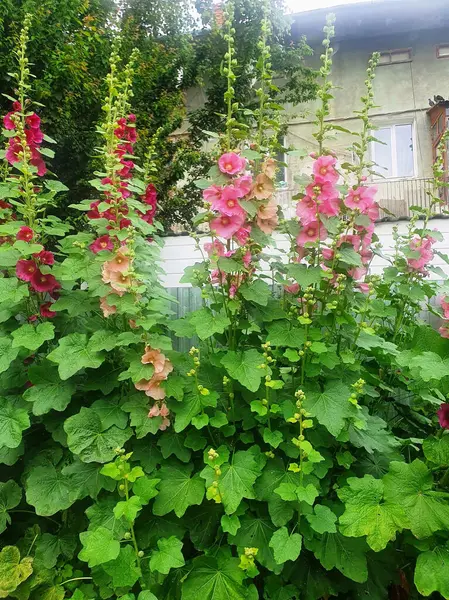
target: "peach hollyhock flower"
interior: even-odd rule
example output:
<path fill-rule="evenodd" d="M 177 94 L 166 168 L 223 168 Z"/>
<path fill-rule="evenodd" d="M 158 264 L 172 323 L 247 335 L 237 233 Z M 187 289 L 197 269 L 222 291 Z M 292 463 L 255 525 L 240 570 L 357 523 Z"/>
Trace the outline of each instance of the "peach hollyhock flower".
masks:
<path fill-rule="evenodd" d="M 324 182 L 333 184 L 337 182 L 339 177 L 338 173 L 335 169 L 336 162 L 336 158 L 328 155 L 329 156 L 320 156 L 314 163 L 313 168 L 313 172 L 317 181 L 324 183 Z"/>
<path fill-rule="evenodd" d="M 150 380 L 142 380 L 135 384 L 136 389 L 140 391 L 144 391 L 147 396 L 152 398 L 156 400 L 163 400 L 166 395 L 165 388 L 160 387 L 163 380 L 154 380 L 153 378 Z"/>
<path fill-rule="evenodd" d="M 277 160 L 273 158 L 268 158 L 267 160 L 263 162 L 262 167 L 262 172 L 269 178 L 273 180 L 275 178 L 277 167 Z"/>
<path fill-rule="evenodd" d="M 373 186 L 371 187 L 362 186 L 355 189 L 350 189 L 347 196 L 344 200 L 344 203 L 347 208 L 354 210 L 358 209 L 361 213 L 365 213 L 372 208 L 375 204 L 374 197 L 377 192 L 377 188 Z"/>
<path fill-rule="evenodd" d="M 275 187 L 273 181 L 264 174 L 262 173 L 256 176 L 255 182 L 252 188 L 251 196 L 259 200 L 265 200 L 271 197 L 275 191 Z"/>
<path fill-rule="evenodd" d="M 141 359 L 142 364 L 152 364 L 154 367 L 154 373 L 161 373 L 164 369 L 166 359 L 165 355 L 161 353 L 160 349 L 154 349 L 149 346 L 145 346 L 145 352 Z"/>
<path fill-rule="evenodd" d="M 132 280 L 130 276 L 120 272 L 112 272 L 110 274 L 108 283 L 111 285 L 111 288 L 121 295 L 125 292 L 127 288 L 131 287 L 132 283 Z"/>
<path fill-rule="evenodd" d="M 159 430 L 164 431 L 170 426 L 170 420 L 166 418 L 163 418 L 161 425 L 159 426 Z"/>
<path fill-rule="evenodd" d="M 297 242 L 298 246 L 304 246 L 306 243 L 315 242 L 319 240 L 324 241 L 327 237 L 327 231 L 323 225 L 323 224 L 317 221 L 314 221 L 303 227 L 297 238 Z"/>
<path fill-rule="evenodd" d="M 278 220 L 277 211 L 278 207 L 275 201 L 271 200 L 268 204 L 260 206 L 257 213 L 257 225 L 263 232 L 267 234 L 271 234 L 278 224 Z"/>
<path fill-rule="evenodd" d="M 103 313 L 104 317 L 108 317 L 113 314 L 117 313 L 117 307 L 113 305 L 109 305 L 107 302 L 107 296 L 105 296 L 100 299 L 100 307 Z"/>
<path fill-rule="evenodd" d="M 239 204 L 238 199 L 240 196 L 241 198 L 239 189 L 235 187 L 231 185 L 223 188 L 221 196 L 218 200 L 214 200 L 212 203 L 212 209 L 219 212 L 224 215 L 230 216 L 237 215 L 245 216 L 245 212 Z"/>
<path fill-rule="evenodd" d="M 210 223 L 210 228 L 217 233 L 217 235 L 226 239 L 230 239 L 242 226 L 245 219 L 244 214 L 235 214 L 231 216 L 225 215 L 221 215 L 214 219 Z"/>
<path fill-rule="evenodd" d="M 229 152 L 222 155 L 219 159 L 218 164 L 220 171 L 228 175 L 235 175 L 243 171 L 246 165 L 246 160 L 234 152 Z"/>
<path fill-rule="evenodd" d="M 160 416 L 160 409 L 158 404 L 156 402 L 150 409 L 148 413 L 148 418 L 153 418 L 159 416 Z"/>
<path fill-rule="evenodd" d="M 108 269 L 110 273 L 124 273 L 130 270 L 131 260 L 128 255 L 128 249 L 126 246 L 122 246 L 117 252 L 116 256 L 111 260 L 106 262 Z"/>

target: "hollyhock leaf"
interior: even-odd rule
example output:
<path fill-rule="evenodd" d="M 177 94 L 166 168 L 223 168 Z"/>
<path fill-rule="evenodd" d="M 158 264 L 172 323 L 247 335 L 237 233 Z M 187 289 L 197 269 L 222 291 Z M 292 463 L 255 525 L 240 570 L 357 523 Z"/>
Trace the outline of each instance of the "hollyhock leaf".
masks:
<path fill-rule="evenodd" d="M 290 560 L 295 561 L 298 557 L 301 551 L 302 541 L 302 536 L 297 533 L 289 534 L 287 527 L 282 527 L 275 532 L 271 538 L 269 545 L 273 550 L 275 560 L 277 564 L 282 564 Z"/>
<path fill-rule="evenodd" d="M 189 506 L 201 504 L 205 493 L 204 483 L 198 474 L 190 476 L 193 466 L 175 462 L 164 465 L 156 474 L 161 478 L 160 491 L 154 502 L 153 509 L 154 514 L 160 516 L 166 515 L 173 510 L 178 518 L 182 517 Z"/>
<path fill-rule="evenodd" d="M 22 299 L 29 296 L 29 290 L 27 285 L 22 283 L 15 277 L 10 277 L 6 278 L 0 278 L 0 297 L 2 304 L 10 303 L 15 304 L 19 303 Z"/>
<path fill-rule="evenodd" d="M 337 529 L 335 524 L 337 520 L 337 516 L 326 506 L 322 505 L 316 505 L 314 508 L 314 514 L 307 514 L 306 518 L 313 530 L 320 534 L 329 533 L 336 533 Z"/>
<path fill-rule="evenodd" d="M 107 429 L 114 425 L 120 429 L 125 429 L 128 424 L 128 416 L 122 409 L 121 400 L 119 396 L 116 397 L 96 400 L 91 406 L 90 408 L 96 412 L 100 417 L 103 429 Z"/>
<path fill-rule="evenodd" d="M 340 381 L 330 381 L 326 386 L 323 392 L 312 391 L 307 393 L 304 403 L 304 407 L 311 415 L 317 419 L 320 424 L 326 427 L 333 436 L 338 436 L 345 426 L 345 419 L 357 416 L 357 410 L 355 406 L 348 401 L 352 392 L 350 387 Z"/>
<path fill-rule="evenodd" d="M 65 597 L 65 589 L 59 585 L 51 585 L 53 586 L 45 587 L 40 589 L 40 600 L 63 600 Z"/>
<path fill-rule="evenodd" d="M 295 348 L 302 348 L 305 341 L 305 332 L 304 328 L 300 328 L 292 325 L 290 321 L 284 320 L 276 321 L 266 327 L 268 332 L 267 339 L 273 346 L 277 346 Z"/>
<path fill-rule="evenodd" d="M 240 205 L 251 218 L 255 217 L 257 213 L 257 206 L 254 202 L 245 200 L 239 199 L 239 203 Z"/>
<path fill-rule="evenodd" d="M 350 266 L 357 267 L 362 267 L 361 256 L 351 247 L 347 247 L 345 248 L 340 248 L 338 251 L 338 260 Z"/>
<path fill-rule="evenodd" d="M 96 330 L 89 340 L 89 349 L 94 352 L 98 352 L 103 350 L 110 351 L 117 345 L 118 341 L 118 337 L 116 331 L 100 330 Z"/>
<path fill-rule="evenodd" d="M 374 348 L 379 348 L 383 349 L 386 353 L 394 355 L 398 354 L 397 346 L 391 342 L 387 342 L 381 337 L 375 334 L 371 334 L 364 330 L 362 330 L 359 335 L 356 341 L 357 346 L 366 350 L 370 350 Z"/>
<path fill-rule="evenodd" d="M 238 547 L 239 554 L 243 553 L 245 547 L 254 547 L 258 548 L 258 553 L 255 559 L 261 564 L 270 570 L 276 572 L 280 571 L 274 558 L 273 551 L 269 545 L 269 541 L 276 529 L 269 519 L 263 517 L 259 518 L 248 515 L 241 518 L 241 526 L 235 536 L 228 535 L 228 542 Z"/>
<path fill-rule="evenodd" d="M 288 502 L 283 501 L 281 498 L 276 496 L 272 498 L 268 501 L 268 511 L 271 519 L 273 523 L 276 527 L 281 527 L 287 524 L 292 518 L 294 513 L 294 509 L 292 505 Z"/>
<path fill-rule="evenodd" d="M 151 364 L 142 364 L 140 355 L 135 357 L 130 363 L 128 369 L 122 372 L 118 377 L 118 381 L 123 381 L 127 379 L 131 379 L 134 384 L 142 380 L 150 380 L 154 373 L 154 366 Z"/>
<path fill-rule="evenodd" d="M 436 531 L 449 529 L 449 493 L 433 491 L 434 484 L 431 472 L 423 462 L 417 459 L 411 463 L 391 462 L 389 472 L 384 476 L 383 480 L 385 487 L 385 501 L 403 507 L 410 521 L 409 527 L 414 535 L 419 539 L 429 537 Z"/>
<path fill-rule="evenodd" d="M 89 530 L 95 530 L 101 527 L 108 529 L 112 532 L 114 539 L 122 539 L 125 532 L 129 530 L 129 525 L 124 518 L 117 520 L 115 517 L 113 512 L 116 502 L 113 497 L 107 496 L 87 508 L 85 512 L 89 520 Z"/>
<path fill-rule="evenodd" d="M 218 313 L 214 313 L 208 309 L 204 308 L 189 315 L 189 321 L 195 328 L 196 335 L 202 340 L 206 339 L 217 333 L 223 333 L 230 324 L 230 321 L 225 314 Z"/>
<path fill-rule="evenodd" d="M 240 521 L 237 515 L 225 515 L 227 514 L 221 516 L 221 525 L 223 532 L 228 533 L 235 536 L 237 532 L 240 527 Z"/>
<path fill-rule="evenodd" d="M 11 449 L 5 446 L 0 447 L 0 464 L 4 464 L 8 466 L 14 465 L 24 453 L 24 445 L 22 440 L 18 447 Z"/>
<path fill-rule="evenodd" d="M 191 429 L 187 434 L 184 443 L 187 448 L 190 448 L 195 451 L 204 449 L 208 440 L 199 433 L 201 432 L 194 430 L 196 429 Z"/>
<path fill-rule="evenodd" d="M 14 592 L 19 586 L 23 582 L 33 573 L 33 557 L 26 557 L 20 560 L 20 552 L 18 548 L 14 546 L 5 546 L 0 552 L 0 598 L 6 598 L 11 597 L 10 593 Z"/>
<path fill-rule="evenodd" d="M 219 411 L 214 414 L 214 415 L 209 421 L 210 425 L 215 428 L 219 428 L 223 427 L 229 423 L 225 413 Z"/>
<path fill-rule="evenodd" d="M 0 397 L 0 445 L 10 448 L 17 448 L 20 444 L 22 440 L 22 432 L 30 427 L 30 420 L 27 411 L 20 407 L 17 402 L 12 401 L 12 399 Z"/>
<path fill-rule="evenodd" d="M 283 434 L 279 431 L 271 431 L 270 429 L 266 428 L 263 431 L 263 436 L 264 442 L 268 444 L 274 448 L 278 448 L 278 446 L 282 443 L 283 439 Z"/>
<path fill-rule="evenodd" d="M 69 188 L 66 186 L 61 182 L 57 180 L 46 180 L 45 183 L 45 187 L 46 187 L 51 191 L 56 192 L 54 193 L 60 192 L 64 192 L 69 191 Z M 51 140 L 45 140 L 51 143 Z M 44 136 L 44 140 L 46 137 L 48 136 Z"/>
<path fill-rule="evenodd" d="M 428 382 L 432 380 L 440 380 L 449 375 L 449 359 L 445 359 L 433 352 L 425 352 L 411 359 L 411 360 L 407 366 L 412 371 L 419 374 L 419 376 L 423 381 Z"/>
<path fill-rule="evenodd" d="M 443 598 L 449 598 L 449 580 L 448 576 L 449 570 L 449 543 L 444 546 L 438 546 L 433 549 L 418 555 L 414 577 L 414 581 L 419 593 L 425 596 L 429 596 L 434 592 L 439 592 Z"/>
<path fill-rule="evenodd" d="M 179 402 L 183 401 L 184 393 L 185 381 L 182 377 L 175 375 L 171 375 L 168 379 L 162 383 L 162 387 L 165 389 L 167 398 L 173 398 Z"/>
<path fill-rule="evenodd" d="M 12 247 L 5 246 L 0 246 L 0 268 L 15 267 L 18 261 L 22 257 L 19 251 Z"/>
<path fill-rule="evenodd" d="M 48 359 L 58 364 L 58 369 L 61 379 L 65 380 L 84 368 L 97 368 L 104 362 L 104 355 L 91 351 L 88 347 L 88 339 L 86 334 L 73 333 L 60 339 L 58 347 L 47 356 Z"/>
<path fill-rule="evenodd" d="M 317 285 L 320 283 L 322 276 L 322 270 L 318 267 L 309 267 L 308 269 L 306 265 L 292 264 L 288 266 L 288 275 L 294 279 L 298 283 L 302 290 L 304 290 L 308 287 L 313 285 Z"/>
<path fill-rule="evenodd" d="M 259 367 L 264 361 L 263 357 L 255 348 L 241 352 L 228 351 L 221 361 L 221 363 L 226 369 L 230 377 L 238 381 L 243 386 L 255 393 L 259 389 L 262 376 L 266 374 Z"/>
<path fill-rule="evenodd" d="M 150 500 L 158 495 L 159 491 L 157 487 L 161 480 L 159 479 L 151 479 L 147 477 L 142 477 L 137 480 L 133 486 L 133 493 L 137 495 L 144 504 L 147 504 Z"/>
<path fill-rule="evenodd" d="M 225 257 L 220 257 L 217 262 L 219 270 L 227 274 L 235 273 L 244 272 L 245 268 L 243 264 L 234 259 Z"/>
<path fill-rule="evenodd" d="M 75 500 L 72 494 L 72 486 L 70 477 L 58 470 L 52 465 L 34 467 L 25 483 L 27 503 L 35 507 L 36 514 L 43 516 L 51 516 L 62 510 L 69 508 Z"/>
<path fill-rule="evenodd" d="M 423 451 L 426 459 L 440 466 L 449 466 L 449 435 L 444 435 L 442 438 L 430 437 L 424 440 L 423 445 Z"/>
<path fill-rule="evenodd" d="M 71 487 L 71 498 L 78 500 L 89 496 L 94 499 L 96 499 L 101 490 L 113 491 L 115 488 L 115 483 L 101 473 L 101 466 L 95 463 L 84 463 L 74 456 L 74 462 L 66 466 L 62 469 L 62 474 L 70 477 Z"/>
<path fill-rule="evenodd" d="M 201 590 L 201 594 L 202 600 L 241 600 L 246 597 L 246 589 L 242 584 L 245 577 L 245 572 L 239 568 L 239 559 L 223 555 L 217 557 L 207 556 L 202 556 L 195 558 L 192 562 L 192 568 L 182 584 L 182 600 L 198 600 L 198 590 Z"/>
<path fill-rule="evenodd" d="M 366 540 L 370 547 L 376 552 L 384 549 L 388 543 L 396 538 L 396 533 L 405 528 L 410 528 L 409 516 L 404 509 L 402 505 L 391 502 L 383 502 L 383 496 L 384 488 L 382 480 L 374 479 L 371 475 L 366 475 L 361 479 L 351 477 L 347 480 L 348 486 L 339 490 L 338 495 L 345 504 L 345 511 L 340 518 L 340 532 L 347 537 L 358 537 L 367 536 Z"/>
<path fill-rule="evenodd" d="M 52 310 L 58 312 L 66 310 L 70 317 L 75 317 L 92 311 L 98 309 L 98 299 L 90 298 L 87 292 L 82 290 L 72 290 L 69 294 L 61 296 L 57 301 L 52 304 Z M 96 349 L 92 348 L 92 351 L 97 351 Z"/>
<path fill-rule="evenodd" d="M 3 532 L 11 521 L 7 511 L 14 508 L 20 504 L 22 496 L 22 491 L 19 485 L 14 480 L 10 480 L 5 483 L 1 482 L 0 485 L 0 533 Z"/>
<path fill-rule="evenodd" d="M 30 256 L 39 252 L 44 249 L 42 245 L 38 244 L 30 243 L 22 240 L 18 240 L 14 242 L 13 247 L 19 251 L 21 255 L 25 257 Z"/>
<path fill-rule="evenodd" d="M 140 593 L 137 600 L 158 600 L 156 596 L 151 592 L 147 590 L 141 592 Z"/>
<path fill-rule="evenodd" d="M 207 407 L 216 407 L 219 393 L 212 391 L 206 397 L 195 391 L 185 395 L 182 402 L 178 403 L 174 406 L 171 403 L 171 408 L 175 413 L 176 416 L 174 424 L 174 429 L 176 433 L 183 431 L 202 410 Z"/>
<path fill-rule="evenodd" d="M 163 538 L 157 541 L 158 550 L 153 551 L 150 558 L 150 570 L 164 574 L 168 574 L 172 568 L 181 568 L 185 563 L 182 553 L 183 544 L 179 539 L 172 535 L 170 538 Z"/>
<path fill-rule="evenodd" d="M 115 518 L 119 519 L 123 517 L 130 523 L 134 522 L 143 505 L 141 500 L 139 496 L 134 495 L 127 500 L 123 501 L 117 503 L 113 510 Z"/>
<path fill-rule="evenodd" d="M 239 291 L 243 297 L 247 300 L 263 306 L 267 306 L 268 300 L 271 295 L 272 295 L 272 291 L 269 285 L 263 281 L 259 279 L 254 281 L 250 283 L 244 283 L 241 287 L 240 285 Z"/>
<path fill-rule="evenodd" d="M 260 416 L 264 416 L 268 414 L 268 410 L 267 406 L 262 403 L 262 401 L 258 400 L 253 400 L 250 405 L 251 409 L 251 411 L 256 413 Z"/>
<path fill-rule="evenodd" d="M 88 563 L 89 568 L 106 563 L 117 558 L 120 552 L 120 543 L 112 537 L 112 532 L 104 527 L 99 527 L 98 529 L 81 533 L 80 538 L 83 548 L 78 555 L 79 559 Z"/>
<path fill-rule="evenodd" d="M 163 458 L 166 459 L 173 455 L 183 462 L 188 463 L 191 456 L 191 452 L 184 444 L 184 436 L 178 434 L 173 432 L 167 432 L 158 441 L 158 445 L 161 449 Z"/>
<path fill-rule="evenodd" d="M 309 484 L 306 486 L 300 486 L 296 488 L 295 492 L 297 497 L 300 502 L 305 502 L 312 506 L 316 498 L 318 497 L 319 493 L 316 488 L 313 484 Z"/>
<path fill-rule="evenodd" d="M 0 337 L 0 373 L 4 372 L 9 368 L 11 363 L 15 360 L 19 353 L 20 348 L 13 347 L 13 340 L 9 338 L 5 337 Z"/>
<path fill-rule="evenodd" d="M 58 558 L 61 554 L 70 560 L 73 556 L 75 552 L 77 544 L 77 539 L 75 535 L 69 534 L 56 536 L 48 533 L 43 533 L 38 539 L 36 543 L 35 560 L 35 564 L 41 565 L 47 569 L 52 569 L 55 567 Z"/>
<path fill-rule="evenodd" d="M 149 406 L 149 400 L 147 396 L 141 393 L 131 395 L 127 401 L 122 406 L 123 411 L 129 413 L 131 426 L 135 428 L 135 432 L 137 439 L 143 438 L 149 433 L 154 434 L 157 432 L 162 421 L 161 417 L 148 418 Z"/>
<path fill-rule="evenodd" d="M 200 430 L 205 427 L 209 424 L 209 416 L 203 413 L 196 416 L 192 418 L 191 422 L 194 427 L 199 430 Z"/>
<path fill-rule="evenodd" d="M 367 562 L 365 554 L 367 548 L 363 540 L 347 538 L 335 531 L 334 533 L 327 532 L 319 539 L 315 538 L 308 542 L 307 546 L 321 563 L 326 570 L 338 569 L 342 574 L 358 583 L 364 583 L 368 578 L 368 573 Z"/>
<path fill-rule="evenodd" d="M 36 328 L 33 324 L 25 324 L 11 333 L 13 340 L 12 347 L 23 347 L 33 351 L 37 350 L 44 342 L 54 338 L 54 332 L 55 328 L 53 324 L 48 322 L 37 324 Z"/>
<path fill-rule="evenodd" d="M 129 545 L 128 545 L 121 548 L 118 556 L 114 560 L 110 561 L 103 565 L 103 570 L 112 577 L 112 584 L 114 588 L 131 588 L 137 581 L 141 575 L 141 572 L 136 562 L 136 557 L 134 549 Z"/>
<path fill-rule="evenodd" d="M 47 363 L 43 365 L 34 365 L 29 368 L 29 380 L 34 384 L 24 392 L 23 399 L 32 403 L 32 410 L 33 414 L 38 416 L 49 413 L 51 410 L 64 411 L 67 407 L 71 400 L 72 396 L 75 392 L 76 388 L 75 384 L 69 381 L 61 381 L 58 376 L 57 369 Z"/>
<path fill-rule="evenodd" d="M 378 452 L 387 454 L 399 446 L 400 442 L 396 440 L 393 434 L 387 430 L 387 423 L 382 419 L 375 415 L 370 415 L 367 407 L 362 407 L 363 420 L 365 421 L 365 427 L 361 429 L 356 428 L 352 423 L 349 428 L 349 440 L 356 447 L 365 449 L 369 453 Z"/>
<path fill-rule="evenodd" d="M 106 430 L 104 430 L 100 416 L 96 413 L 94 409 L 82 407 L 79 413 L 68 418 L 64 424 L 64 429 L 67 434 L 67 443 L 69 448 L 73 453 L 78 455 L 83 462 L 94 462 L 105 463 L 111 460 L 116 456 L 115 451 L 116 447 L 122 447 L 127 440 L 131 437 L 133 431 L 129 428 L 123 429 L 113 426 Z"/>

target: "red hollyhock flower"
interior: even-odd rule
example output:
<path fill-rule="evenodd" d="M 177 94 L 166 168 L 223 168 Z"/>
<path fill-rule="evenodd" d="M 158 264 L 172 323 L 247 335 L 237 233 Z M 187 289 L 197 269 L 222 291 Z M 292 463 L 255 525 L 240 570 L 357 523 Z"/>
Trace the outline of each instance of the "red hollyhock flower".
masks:
<path fill-rule="evenodd" d="M 445 429 L 449 429 L 449 403 L 442 403 L 437 413 L 439 420 L 440 426 Z"/>
<path fill-rule="evenodd" d="M 16 128 L 15 124 L 12 120 L 11 117 L 16 113 L 14 111 L 7 113 L 3 118 L 3 123 L 6 130 L 13 130 Z"/>
<path fill-rule="evenodd" d="M 38 270 L 33 274 L 30 283 L 33 289 L 38 292 L 51 292 L 60 286 L 55 277 L 51 274 L 45 274 Z"/>
<path fill-rule="evenodd" d="M 11 164 L 19 162 L 19 154 L 23 149 L 19 138 L 10 138 L 6 151 L 5 156 L 6 160 Z"/>
<path fill-rule="evenodd" d="M 145 191 L 145 194 L 143 198 L 143 202 L 150 205 L 155 205 L 157 201 L 157 191 L 155 187 L 151 182 L 147 187 Z"/>
<path fill-rule="evenodd" d="M 16 236 L 16 239 L 28 242 L 32 241 L 32 240 L 34 236 L 34 232 L 31 228 L 26 226 L 21 226 L 23 227 L 20 227 L 19 231 Z"/>
<path fill-rule="evenodd" d="M 13 104 L 13 110 L 16 111 L 20 111 L 22 110 L 22 106 L 20 102 L 18 101 L 14 101 Z"/>
<path fill-rule="evenodd" d="M 41 130 L 39 129 L 28 129 L 25 133 L 27 142 L 32 149 L 33 147 L 42 143 L 43 139 L 43 134 Z"/>
<path fill-rule="evenodd" d="M 95 201 L 90 204 L 90 208 L 91 210 L 87 212 L 87 217 L 90 219 L 96 219 L 100 218 L 100 214 L 98 210 L 98 206 L 100 203 L 100 201 Z"/>
<path fill-rule="evenodd" d="M 17 262 L 16 267 L 16 274 L 19 279 L 23 281 L 31 281 L 32 277 L 38 270 L 36 263 L 32 260 L 28 260 L 22 259 Z"/>
<path fill-rule="evenodd" d="M 114 247 L 113 242 L 109 235 L 103 235 L 90 244 L 89 248 L 96 254 L 103 250 L 113 250 Z"/>
<path fill-rule="evenodd" d="M 43 176 L 45 175 L 47 171 L 45 163 L 40 154 L 35 148 L 31 148 L 32 156 L 30 162 L 33 166 L 37 167 L 37 172 L 38 176 Z"/>
<path fill-rule="evenodd" d="M 55 261 L 54 254 L 49 251 L 43 250 L 38 253 L 34 254 L 33 253 L 33 257 L 40 261 L 41 264 L 49 265 L 53 265 Z"/>
<path fill-rule="evenodd" d="M 3 200 L 0 200 L 0 209 L 11 209 L 12 207 L 12 205 Z"/>
<path fill-rule="evenodd" d="M 43 304 L 40 306 L 40 315 L 45 318 L 51 318 L 55 317 L 57 313 L 56 312 L 51 310 L 52 302 L 48 302 Z"/>
<path fill-rule="evenodd" d="M 131 224 L 131 220 L 126 218 L 122 219 L 121 219 L 119 223 L 119 228 L 122 229 L 123 229 L 130 226 Z"/>
<path fill-rule="evenodd" d="M 134 123 L 136 122 L 136 115 L 133 113 L 132 113 L 128 115 L 128 121 Z"/>
<path fill-rule="evenodd" d="M 33 113 L 33 114 L 27 117 L 26 120 L 27 125 L 33 129 L 39 129 L 40 127 L 41 120 L 39 116 L 35 113 Z"/>

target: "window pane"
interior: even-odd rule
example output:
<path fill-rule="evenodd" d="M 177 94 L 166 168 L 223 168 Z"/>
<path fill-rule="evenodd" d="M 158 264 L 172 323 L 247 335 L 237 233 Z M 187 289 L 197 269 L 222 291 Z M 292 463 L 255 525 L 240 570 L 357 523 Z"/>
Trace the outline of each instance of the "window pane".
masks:
<path fill-rule="evenodd" d="M 374 136 L 382 143 L 375 142 L 374 147 L 374 160 L 378 165 L 376 169 L 379 174 L 385 177 L 392 177 L 392 157 L 391 134 L 391 128 L 383 128 L 374 132 Z"/>
<path fill-rule="evenodd" d="M 414 174 L 413 141 L 412 136 L 412 127 L 409 123 L 408 125 L 400 125 L 395 127 L 396 137 L 397 169 L 397 177 L 412 177 Z"/>

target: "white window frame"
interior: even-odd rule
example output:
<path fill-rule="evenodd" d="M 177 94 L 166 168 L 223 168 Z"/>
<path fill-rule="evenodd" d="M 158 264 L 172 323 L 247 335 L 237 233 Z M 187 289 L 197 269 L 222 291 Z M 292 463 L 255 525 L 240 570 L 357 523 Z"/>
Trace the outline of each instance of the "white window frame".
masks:
<path fill-rule="evenodd" d="M 375 138 L 377 130 L 384 129 L 390 129 L 391 133 L 392 175 L 383 175 L 382 168 L 378 167 L 380 177 L 373 176 L 377 180 L 385 179 L 392 180 L 414 179 L 418 178 L 417 146 L 416 131 L 416 124 L 414 120 L 409 121 L 397 122 L 393 124 L 376 124 L 377 128 L 378 129 L 372 132 Z M 413 159 L 413 175 L 409 176 L 398 175 L 397 160 L 396 133 L 396 127 L 410 124 L 412 131 Z M 372 161 L 376 162 L 375 150 L 376 142 L 372 141 L 370 151 Z M 376 166 L 373 167 L 375 170 Z"/>

